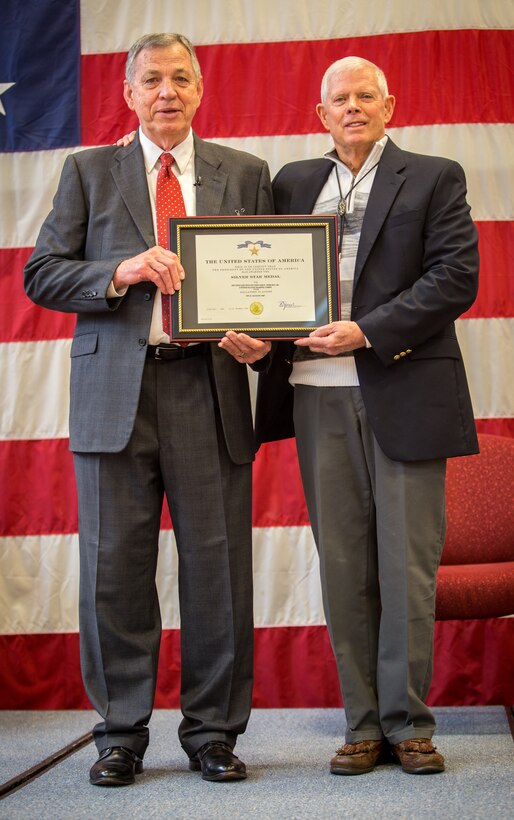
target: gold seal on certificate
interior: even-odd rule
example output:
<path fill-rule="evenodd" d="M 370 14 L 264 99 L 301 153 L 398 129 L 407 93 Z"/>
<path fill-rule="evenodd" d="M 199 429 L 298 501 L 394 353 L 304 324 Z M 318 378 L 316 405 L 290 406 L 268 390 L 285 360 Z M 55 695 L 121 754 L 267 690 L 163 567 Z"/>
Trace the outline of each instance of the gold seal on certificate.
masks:
<path fill-rule="evenodd" d="M 339 287 L 336 216 L 309 216 L 288 217 L 187 217 L 170 219 L 170 248 L 177 253 L 186 272 L 180 291 L 172 298 L 172 339 L 177 340 L 206 340 L 220 338 L 230 329 L 260 338 L 293 338 L 308 335 L 314 328 L 339 319 Z"/>

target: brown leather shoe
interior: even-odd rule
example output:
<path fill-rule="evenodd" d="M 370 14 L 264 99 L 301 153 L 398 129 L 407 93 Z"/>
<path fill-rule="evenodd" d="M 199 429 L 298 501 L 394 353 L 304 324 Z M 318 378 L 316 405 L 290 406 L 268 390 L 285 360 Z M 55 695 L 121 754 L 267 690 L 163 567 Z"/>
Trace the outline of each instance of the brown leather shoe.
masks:
<path fill-rule="evenodd" d="M 381 740 L 365 740 L 352 744 L 344 744 L 341 748 L 337 750 L 336 755 L 330 760 L 330 769 L 331 773 L 344 775 L 357 775 L 371 772 L 383 756 L 386 750 L 386 744 Z"/>
<path fill-rule="evenodd" d="M 401 764 L 403 771 L 413 774 L 430 774 L 443 772 L 445 768 L 443 756 L 437 752 L 430 739 L 424 738 L 414 738 L 390 746 L 394 760 Z"/>

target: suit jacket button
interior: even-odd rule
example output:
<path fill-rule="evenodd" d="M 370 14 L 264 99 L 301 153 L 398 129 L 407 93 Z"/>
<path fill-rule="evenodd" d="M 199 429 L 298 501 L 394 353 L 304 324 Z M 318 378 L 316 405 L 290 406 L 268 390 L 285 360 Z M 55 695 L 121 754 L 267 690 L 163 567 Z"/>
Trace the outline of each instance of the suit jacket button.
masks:
<path fill-rule="evenodd" d="M 393 357 L 395 361 L 401 360 L 400 359 L 400 355 L 397 354 Z"/>
<path fill-rule="evenodd" d="M 405 357 L 407 355 L 405 351 L 402 351 L 400 354 L 401 357 Z"/>
<path fill-rule="evenodd" d="M 139 346 L 141 346 L 141 347 L 146 345 L 146 339 L 140 338 L 138 341 Z"/>
<path fill-rule="evenodd" d="M 147 292 L 147 293 L 144 294 L 144 300 L 147 301 L 151 299 L 151 294 Z"/>
<path fill-rule="evenodd" d="M 407 349 L 406 353 L 408 354 L 412 353 L 412 350 L 411 349 Z"/>

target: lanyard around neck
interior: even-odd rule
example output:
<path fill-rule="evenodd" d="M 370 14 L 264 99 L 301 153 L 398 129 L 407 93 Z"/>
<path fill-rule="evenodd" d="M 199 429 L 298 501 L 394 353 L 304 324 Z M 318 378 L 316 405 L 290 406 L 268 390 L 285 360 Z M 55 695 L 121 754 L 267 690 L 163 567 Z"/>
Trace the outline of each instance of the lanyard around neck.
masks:
<path fill-rule="evenodd" d="M 341 255 L 344 226 L 344 220 L 347 210 L 347 202 L 352 192 L 365 178 L 369 174 L 376 168 L 380 161 L 378 161 L 359 178 L 354 180 L 345 196 L 343 198 L 341 187 L 338 168 L 336 163 L 336 175 L 339 192 L 339 199 L 337 207 L 339 236 L 338 243 L 338 251 Z"/>
<path fill-rule="evenodd" d="M 347 208 L 347 201 L 353 191 L 365 178 L 369 174 L 376 168 L 380 161 L 377 161 L 363 176 L 358 179 L 354 180 L 345 196 L 343 198 L 340 181 L 338 168 L 336 164 L 336 176 L 340 195 L 337 207 L 337 212 L 340 217 L 342 217 L 346 214 Z"/>

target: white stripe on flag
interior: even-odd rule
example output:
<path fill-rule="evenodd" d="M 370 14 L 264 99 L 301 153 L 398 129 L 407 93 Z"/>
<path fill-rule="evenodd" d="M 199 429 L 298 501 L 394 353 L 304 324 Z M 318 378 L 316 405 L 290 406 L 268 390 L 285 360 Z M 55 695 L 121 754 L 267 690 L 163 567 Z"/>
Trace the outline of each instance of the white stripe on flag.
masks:
<path fill-rule="evenodd" d="M 456 323 L 458 338 L 463 354 L 473 405 L 475 418 L 511 418 L 514 414 L 514 318 L 489 318 L 460 320 Z"/>
<path fill-rule="evenodd" d="M 0 397 L 0 439 L 9 440 L 21 439 L 26 440 L 57 438 L 66 438 L 68 433 L 69 354 L 71 339 L 45 342 L 25 342 L 0 345 L 0 369 L 4 376 L 4 388 Z M 512 352 L 514 348 L 514 318 L 501 319 L 490 318 L 486 319 L 462 319 L 457 322 L 459 340 L 462 346 L 476 418 L 501 418 L 514 416 L 514 378 Z"/>
<path fill-rule="evenodd" d="M 487 28 L 505 29 L 514 28 L 514 4 L 505 0 L 473 0 L 439 3 L 435 14 L 433 4 L 403 0 L 390 0 L 385 4 L 370 2 L 335 2 L 331 0 L 260 0 L 225 0 L 215 3 L 210 0 L 197 0 L 193 3 L 173 2 L 166 0 L 131 0 L 129 12 L 125 0 L 81 0 L 81 50 L 85 55 L 126 51 L 135 40 L 145 33 L 165 31 L 183 32 L 195 45 L 219 43 L 277 42 L 291 40 L 344 38 L 392 33 L 434 30 L 482 29 Z"/>
<path fill-rule="evenodd" d="M 514 220 L 514 201 L 505 164 L 506 158 L 514 156 L 514 126 L 503 124 L 461 124 L 457 125 L 437 125 L 391 128 L 387 131 L 399 147 L 421 153 L 444 156 L 457 160 L 465 169 L 468 186 L 468 197 L 474 220 Z M 11 154 L 0 154 L 0 197 L 11 204 L 4 212 L 0 228 L 0 247 L 30 247 L 34 245 L 43 220 L 50 210 L 64 160 L 67 155 L 81 149 L 75 148 L 69 150 Z M 226 138 L 219 141 L 234 148 L 247 151 L 266 159 L 273 175 L 287 162 L 313 157 L 318 157 L 331 148 L 330 138 L 321 134 L 236 138 Z"/>
<path fill-rule="evenodd" d="M 1 634 L 28 634 L 78 632 L 78 585 L 79 575 L 78 536 L 74 534 L 0 537 L 0 598 L 2 605 Z M 267 627 L 316 625 L 324 623 L 317 554 L 310 527 L 254 528 L 254 609 L 256 626 Z M 160 532 L 157 581 L 163 628 L 180 628 L 177 580 L 178 566 L 174 534 L 169 530 Z"/>
<path fill-rule="evenodd" d="M 3 383 L 0 398 L 0 440 L 13 440 L 66 438 L 68 434 L 69 386 L 70 356 L 71 339 L 62 339 L 54 341 L 46 341 L 0 344 L 0 371 L 3 375 Z"/>

